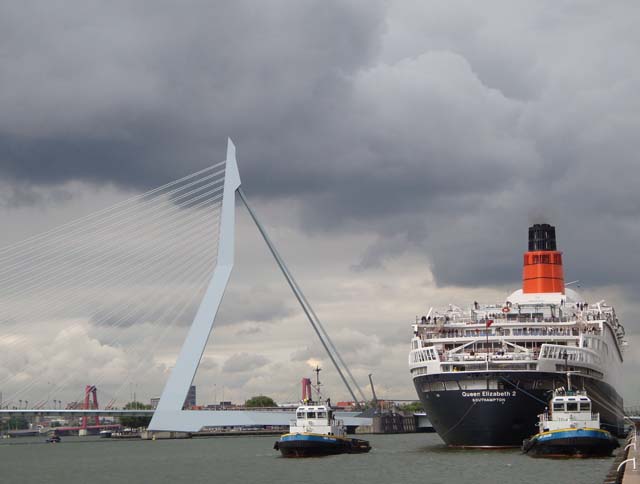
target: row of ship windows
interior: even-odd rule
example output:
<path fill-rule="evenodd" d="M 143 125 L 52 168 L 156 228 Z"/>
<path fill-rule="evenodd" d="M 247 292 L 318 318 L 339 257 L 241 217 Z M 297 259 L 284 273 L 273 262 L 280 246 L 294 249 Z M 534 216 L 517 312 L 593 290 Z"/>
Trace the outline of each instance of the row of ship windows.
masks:
<path fill-rule="evenodd" d="M 538 368 L 536 363 L 518 364 L 499 363 L 489 362 L 489 370 L 513 370 L 522 371 L 526 370 L 530 371 L 534 371 Z M 437 370 L 432 373 L 439 373 L 472 371 L 485 370 L 485 364 L 477 365 L 467 364 L 465 365 L 442 365 L 441 370 Z M 426 375 L 430 372 L 427 367 L 418 367 L 411 370 L 412 376 Z"/>
<path fill-rule="evenodd" d="M 575 402 L 561 403 L 555 402 L 557 403 L 553 403 L 553 411 L 562 411 L 575 412 L 579 411 L 590 412 L 591 408 L 590 403 L 586 402 L 579 402 L 581 403 Z"/>
<path fill-rule="evenodd" d="M 531 370 L 535 371 L 537 368 L 537 363 L 519 364 L 497 363 L 493 361 L 489 361 L 489 369 L 494 370 L 516 370 L 520 371 L 525 370 Z M 478 366 L 467 363 L 466 365 L 442 365 L 442 371 L 445 372 L 470 371 L 478 370 Z M 486 365 L 482 365 L 481 369 L 484 369 Z"/>
<path fill-rule="evenodd" d="M 300 419 L 305 419 L 303 418 L 312 419 L 323 419 L 327 417 L 327 413 L 323 411 L 318 411 L 320 412 L 297 412 L 297 418 Z"/>

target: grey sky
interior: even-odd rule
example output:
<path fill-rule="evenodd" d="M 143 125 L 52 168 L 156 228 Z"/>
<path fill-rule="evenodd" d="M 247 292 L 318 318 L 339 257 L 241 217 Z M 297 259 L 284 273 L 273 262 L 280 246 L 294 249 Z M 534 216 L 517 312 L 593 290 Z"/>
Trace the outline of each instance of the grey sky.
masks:
<path fill-rule="evenodd" d="M 404 396 L 413 394 L 405 371 L 409 321 L 431 301 L 466 303 L 476 297 L 500 298 L 518 285 L 527 224 L 543 220 L 556 224 L 568 279 L 580 279 L 589 296 L 614 300 L 632 339 L 640 331 L 635 320 L 640 279 L 640 259 L 634 256 L 638 238 L 640 124 L 637 1 L 512 1 L 310 1 L 256 2 L 64 2 L 4 3 L 0 8 L 0 220 L 9 228 L 0 238 L 8 243 L 90 210 L 222 160 L 227 135 L 236 141 L 243 185 L 315 303 L 366 376 L 370 355 L 386 355 L 377 371 L 383 385 Z M 223 309 L 220 342 L 243 341 L 210 370 L 234 367 L 232 357 L 262 346 L 255 356 L 272 372 L 290 331 L 286 323 L 301 317 L 246 219 L 241 219 L 247 245 Z M 258 375 L 243 382 L 245 392 L 271 388 Z M 290 333 L 295 359 L 306 339 Z M 631 348 L 628 367 L 639 369 L 640 351 Z M 256 295 L 248 306 L 243 299 L 244 290 Z M 298 368 L 291 372 L 292 388 L 299 381 Z M 410 281 L 418 285 L 409 292 L 399 290 Z M 640 387 L 627 392 L 640 401 Z"/>

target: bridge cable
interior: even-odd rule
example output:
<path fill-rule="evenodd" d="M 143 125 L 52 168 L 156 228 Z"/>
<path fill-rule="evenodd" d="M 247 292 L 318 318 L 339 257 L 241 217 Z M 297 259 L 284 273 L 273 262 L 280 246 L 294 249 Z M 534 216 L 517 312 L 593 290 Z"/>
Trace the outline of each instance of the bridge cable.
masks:
<path fill-rule="evenodd" d="M 39 269 L 44 265 L 45 267 L 60 259 L 64 260 L 68 254 L 64 254 L 55 258 L 49 258 L 42 264 L 37 264 L 26 271 L 27 273 L 34 272 Z M 174 202 L 181 200 L 203 189 L 220 184 L 219 180 L 195 189 L 173 199 Z M 108 237 L 113 234 L 113 229 L 118 224 L 105 226 L 94 232 L 88 234 L 94 238 L 97 234 L 106 233 Z M 203 198 L 209 194 L 222 191 L 222 187 L 220 186 L 191 199 L 184 203 L 184 206 L 198 199 Z M 5 266 L 4 271 L 10 271 L 15 268 L 22 268 L 25 262 L 23 259 L 12 266 Z M 172 212 L 179 211 L 179 205 L 174 203 L 170 205 L 167 211 Z M 85 246 L 80 245 L 72 248 L 76 251 Z M 156 220 L 158 217 L 145 219 L 145 223 L 151 220 Z M 148 217 L 149 213 L 143 213 L 138 216 Z M 46 250 L 44 253 L 38 255 L 38 257 L 43 257 L 47 254 Z M 9 277 L 0 278 L 0 282 L 4 282 Z M 60 247 L 54 246 L 52 250 L 58 250 Z M 134 219 L 130 222 L 139 222 Z M 89 244 L 94 243 L 90 239 Z M 41 277 L 41 274 L 36 275 Z M 32 279 L 36 277 L 35 275 Z"/>
<path fill-rule="evenodd" d="M 184 236 L 184 233 L 183 234 Z M 210 234 L 209 235 L 210 237 Z"/>
<path fill-rule="evenodd" d="M 122 283 L 122 276 L 132 272 L 135 276 L 137 269 L 134 265 L 130 270 L 118 272 L 118 266 L 109 271 L 101 273 L 101 277 L 106 278 L 103 276 L 114 274 L 118 277 L 118 281 Z M 79 278 L 71 276 L 75 287 L 86 281 L 91 281 L 91 277 L 92 271 L 88 270 L 85 272 L 87 273 L 86 277 Z M 184 227 L 178 227 L 178 230 L 175 235 L 181 239 L 184 235 Z M 48 292 L 55 294 L 57 289 L 63 285 L 59 278 L 56 281 L 57 287 Z M 67 307 L 69 304 L 69 300 L 60 300 L 58 306 Z M 49 314 L 51 313 L 52 307 L 45 298 L 45 302 Z M 162 255 L 167 252 L 168 249 L 166 249 L 158 254 Z M 118 259 L 110 258 L 111 262 L 113 262 Z M 201 205 L 209 203 L 205 201 Z M 156 260 L 161 257 L 155 256 Z M 156 247 L 162 244 L 155 244 Z M 123 262 L 128 258 L 124 257 Z M 85 296 L 81 295 L 78 297 L 81 298 Z M 135 254 L 131 257 L 137 257 Z M 46 290 L 44 295 L 47 295 Z M 201 222 L 195 221 L 199 224 Z M 193 226 L 193 223 L 189 224 Z M 33 288 L 31 288 L 32 292 Z"/>
<path fill-rule="evenodd" d="M 190 265 L 183 264 L 182 261 L 174 262 L 171 267 L 171 271 L 164 271 L 168 274 L 172 274 L 174 279 L 175 278 L 182 274 L 189 274 L 193 269 L 202 265 L 201 258 L 192 256 Z M 153 295 L 154 288 L 144 291 L 140 291 L 132 295 L 135 299 L 139 301 L 138 305 L 148 303 L 147 293 Z M 121 316 L 114 325 L 111 325 L 111 329 L 127 322 L 132 315 L 137 312 L 133 310 L 130 310 Z M 36 384 L 40 378 L 35 378 L 30 383 L 27 388 L 23 388 L 22 393 Z M 187 268 L 178 273 L 173 270 L 177 267 L 185 267 Z M 107 344 L 110 345 L 116 342 L 118 338 L 114 338 Z M 152 315 L 159 310 L 153 308 L 150 313 Z M 171 291 L 171 287 L 166 290 Z M 129 305 L 125 305 L 123 307 L 125 308 Z M 96 323 L 100 323 L 99 319 Z M 212 258 L 215 260 L 216 256 Z M 11 396 L 17 396 L 16 394 Z"/>
<path fill-rule="evenodd" d="M 309 307 L 305 302 L 298 287 L 277 250 L 271 241 L 264 228 L 251 208 L 245 196 L 241 187 L 237 191 L 241 199 L 275 259 L 285 278 L 302 308 L 304 312 L 326 351 L 334 366 L 338 372 L 340 377 L 347 388 L 357 406 L 360 407 L 360 404 L 356 396 L 324 339 L 320 331 L 316 322 L 312 316 Z"/>
<path fill-rule="evenodd" d="M 117 209 L 130 203 L 140 200 L 145 197 L 180 183 L 225 164 L 226 160 L 214 165 L 193 173 L 182 178 L 178 179 L 139 195 L 130 198 L 98 211 L 92 213 L 49 230 L 30 237 L 10 245 L 0 248 L 0 253 L 14 249 L 24 244 L 27 244 L 44 238 L 48 242 L 51 235 L 96 217 Z"/>

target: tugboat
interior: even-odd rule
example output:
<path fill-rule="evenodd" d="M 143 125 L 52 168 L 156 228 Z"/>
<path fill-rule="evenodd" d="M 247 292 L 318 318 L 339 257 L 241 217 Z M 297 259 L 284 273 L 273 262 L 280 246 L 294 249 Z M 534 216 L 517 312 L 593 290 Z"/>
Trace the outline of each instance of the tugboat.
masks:
<path fill-rule="evenodd" d="M 302 404 L 296 409 L 296 419 L 291 421 L 289 433 L 283 434 L 274 445 L 274 449 L 280 451 L 283 457 L 307 457 L 332 455 L 346 453 L 365 453 L 371 451 L 369 441 L 347 437 L 346 429 L 342 421 L 336 419 L 328 398 L 325 403 L 315 402 L 311 399 L 311 380 L 305 377 L 302 381 L 302 389 L 303 397 Z M 318 400 L 322 399 L 319 391 L 320 383 L 318 377 L 320 368 L 316 367 L 316 390 L 318 394 Z"/>
<path fill-rule="evenodd" d="M 567 391 L 562 388 L 555 390 L 550 402 L 551 414 L 547 411 L 539 416 L 539 433 L 530 438 L 523 441 L 522 452 L 533 456 L 554 457 L 603 457 L 610 456 L 613 450 L 619 446 L 619 441 L 607 431 L 600 428 L 600 414 L 591 412 L 592 404 L 585 391 L 573 391 L 571 387 L 570 372 L 567 372 Z"/>

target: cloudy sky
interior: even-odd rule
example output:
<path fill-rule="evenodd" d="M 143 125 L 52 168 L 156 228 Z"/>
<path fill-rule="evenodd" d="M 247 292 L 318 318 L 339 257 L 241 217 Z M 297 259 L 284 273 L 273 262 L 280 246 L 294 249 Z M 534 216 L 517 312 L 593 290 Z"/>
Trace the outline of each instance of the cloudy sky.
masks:
<path fill-rule="evenodd" d="M 640 206 L 640 136 L 639 4 L 634 1 L 326 1 L 194 2 L 5 2 L 0 5 L 0 220 L 0 245 L 7 245 L 223 160 L 227 135 L 236 141 L 243 187 L 307 295 L 363 386 L 372 372 L 383 397 L 415 398 L 406 363 L 411 322 L 432 305 L 501 300 L 518 286 L 528 224 L 543 221 L 556 224 L 568 281 L 579 279 L 587 301 L 605 299 L 615 304 L 629 337 L 623 394 L 629 402 L 640 402 L 640 384 L 633 377 L 640 368 L 640 328 L 637 324 L 640 258 L 636 256 Z M 200 403 L 223 399 L 242 400 L 259 392 L 282 401 L 297 399 L 299 378 L 309 375 L 309 360 L 321 362 L 329 391 L 337 400 L 347 397 L 247 215 L 239 209 L 237 266 L 197 379 Z M 113 344 L 88 319 L 77 324 L 30 322 L 23 326 L 25 349 L 15 349 L 3 371 L 24 364 L 66 375 L 74 365 L 82 368 L 58 398 L 68 399 L 90 379 L 104 381 L 106 394 L 124 386 L 142 399 L 158 395 L 184 333 L 184 321 L 151 356 L 144 349 L 158 329 L 132 321 Z M 141 363 L 144 371 L 122 374 Z"/>

